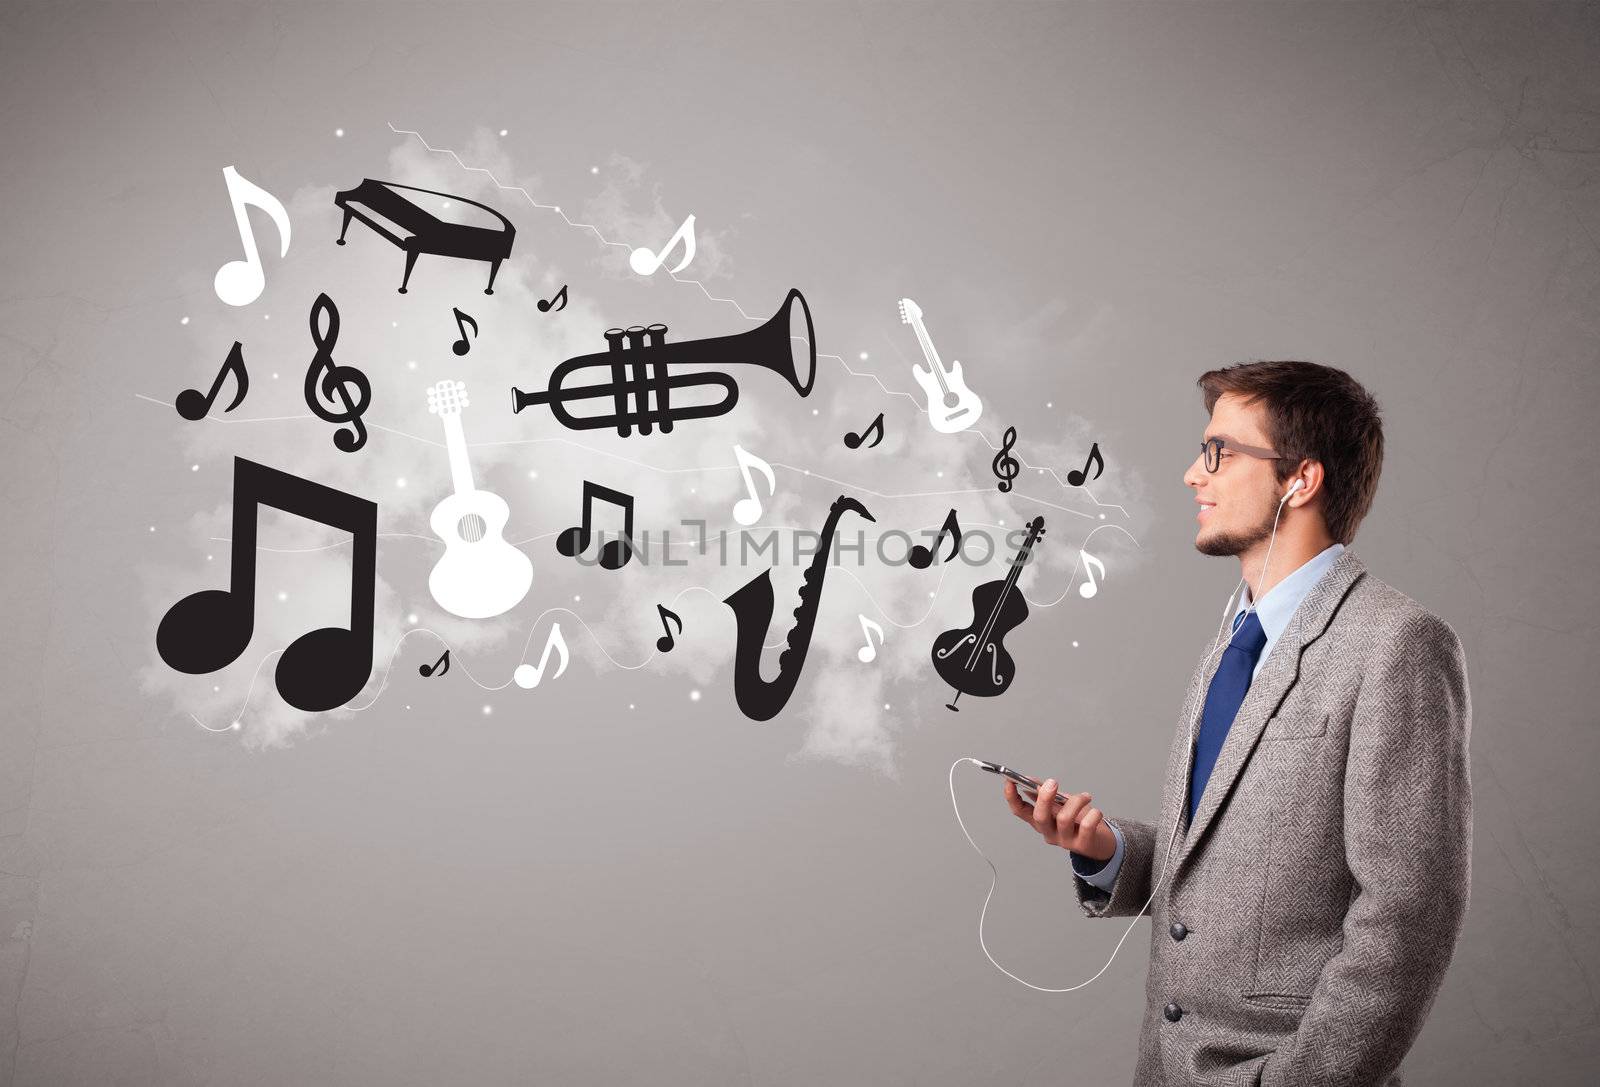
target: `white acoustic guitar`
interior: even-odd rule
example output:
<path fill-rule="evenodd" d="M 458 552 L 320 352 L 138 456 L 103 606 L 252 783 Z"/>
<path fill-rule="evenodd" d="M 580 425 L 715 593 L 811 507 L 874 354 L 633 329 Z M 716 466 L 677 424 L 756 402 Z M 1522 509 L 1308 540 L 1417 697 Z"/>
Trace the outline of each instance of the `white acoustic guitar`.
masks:
<path fill-rule="evenodd" d="M 441 608 L 462 618 L 486 618 L 499 615 L 517 605 L 530 589 L 534 570 L 527 555 L 505 541 L 501 533 L 509 517 L 509 507 L 502 498 L 474 486 L 460 415 L 467 402 L 464 382 L 444 380 L 428 390 L 429 411 L 441 416 L 455 492 L 438 503 L 429 519 L 432 529 L 446 545 L 446 552 L 433 568 L 429 580 L 430 593 Z"/>
<path fill-rule="evenodd" d="M 902 322 L 912 326 L 928 364 L 928 370 L 913 365 L 913 374 L 928 399 L 927 411 L 931 425 L 940 433 L 955 433 L 972 426 L 981 416 L 982 402 L 964 383 L 960 361 L 953 361 L 947 371 L 943 365 L 922 320 L 922 311 L 913 300 L 904 297 L 899 304 Z"/>

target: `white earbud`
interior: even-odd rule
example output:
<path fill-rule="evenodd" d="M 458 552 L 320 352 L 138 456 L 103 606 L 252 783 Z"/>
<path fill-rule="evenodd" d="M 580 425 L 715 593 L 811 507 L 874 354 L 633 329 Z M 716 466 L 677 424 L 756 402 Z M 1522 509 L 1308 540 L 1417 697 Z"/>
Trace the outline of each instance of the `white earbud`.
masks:
<path fill-rule="evenodd" d="M 961 758 L 952 763 L 949 774 L 950 793 L 957 820 L 968 841 L 991 868 L 992 880 L 980 913 L 979 930 L 980 946 L 991 963 L 1004 974 L 1031 989 L 1046 993 L 1065 993 L 1081 989 L 1100 977 L 1109 967 L 1140 918 L 1151 906 L 1170 872 L 1172 851 L 1182 822 L 1181 808 L 1187 803 L 1187 796 L 1179 798 L 1180 814 L 1174 824 L 1155 885 L 1145 903 L 1133 917 L 1104 965 L 1093 975 L 1080 983 L 1063 988 L 1044 988 L 1033 984 L 1006 970 L 991 955 L 984 939 L 984 926 L 988 906 L 998 882 L 998 871 L 967 831 L 959 813 L 954 787 L 954 770 L 963 762 L 981 765 L 973 758 Z M 1304 480 L 1296 479 L 1282 497 L 1273 524 L 1266 556 L 1262 564 L 1261 581 L 1265 582 L 1283 504 L 1304 486 Z M 1203 672 L 1222 644 L 1223 635 L 1229 628 L 1228 617 L 1235 609 L 1235 598 L 1246 580 L 1242 577 L 1224 606 L 1221 626 L 1211 652 L 1201 666 Z M 1184 706 L 1183 719 L 1190 722 L 1187 763 L 1183 780 L 1187 782 L 1193 771 L 1195 706 L 1193 696 Z M 1245 613 L 1256 610 L 1253 598 Z M 1153 858 L 1151 876 L 1155 876 Z"/>

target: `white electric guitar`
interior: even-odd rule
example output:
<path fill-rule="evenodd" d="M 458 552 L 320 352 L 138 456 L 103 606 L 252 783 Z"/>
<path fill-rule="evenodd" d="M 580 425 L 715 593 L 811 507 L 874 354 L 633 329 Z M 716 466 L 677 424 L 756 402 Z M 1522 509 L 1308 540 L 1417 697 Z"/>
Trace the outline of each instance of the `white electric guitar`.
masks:
<path fill-rule="evenodd" d="M 459 413 L 468 403 L 463 382 L 444 380 L 428 390 L 429 411 L 441 416 L 455 492 L 438 503 L 429 519 L 432 529 L 446 545 L 446 552 L 430 573 L 429 588 L 439 607 L 462 618 L 486 618 L 499 615 L 517 605 L 530 589 L 534 570 L 527 555 L 505 541 L 501 533 L 509 517 L 509 506 L 499 496 L 475 488 Z"/>
<path fill-rule="evenodd" d="M 923 323 L 921 308 L 912 300 L 904 297 L 899 304 L 902 321 L 912 326 L 928 364 L 928 370 L 913 365 L 913 374 L 928 399 L 927 409 L 930 423 L 939 433 L 955 433 L 972 426 L 982 414 L 981 400 L 964 383 L 960 361 L 953 361 L 948 370 L 944 367 Z"/>

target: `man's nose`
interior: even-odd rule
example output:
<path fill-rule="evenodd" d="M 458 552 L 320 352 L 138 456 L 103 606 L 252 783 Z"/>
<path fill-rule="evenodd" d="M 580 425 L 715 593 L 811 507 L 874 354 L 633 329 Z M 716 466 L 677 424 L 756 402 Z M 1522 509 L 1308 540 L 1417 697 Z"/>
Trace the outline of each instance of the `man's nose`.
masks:
<path fill-rule="evenodd" d="M 1190 464 L 1184 474 L 1183 479 L 1184 484 L 1191 487 L 1197 487 L 1202 486 L 1205 478 L 1203 459 L 1203 454 L 1199 454 Z"/>

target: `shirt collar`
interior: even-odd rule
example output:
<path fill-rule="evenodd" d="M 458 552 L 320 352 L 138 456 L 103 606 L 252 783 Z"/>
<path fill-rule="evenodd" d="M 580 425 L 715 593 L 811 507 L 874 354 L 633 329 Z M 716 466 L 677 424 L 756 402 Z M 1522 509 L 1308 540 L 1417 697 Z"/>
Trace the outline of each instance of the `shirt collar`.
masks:
<path fill-rule="evenodd" d="M 1334 543 L 1295 570 L 1269 590 L 1256 605 L 1255 612 L 1268 639 L 1275 642 L 1286 627 L 1301 602 L 1345 549 L 1342 543 Z M 1249 604 L 1250 591 L 1247 587 L 1233 615 L 1236 620 Z"/>

